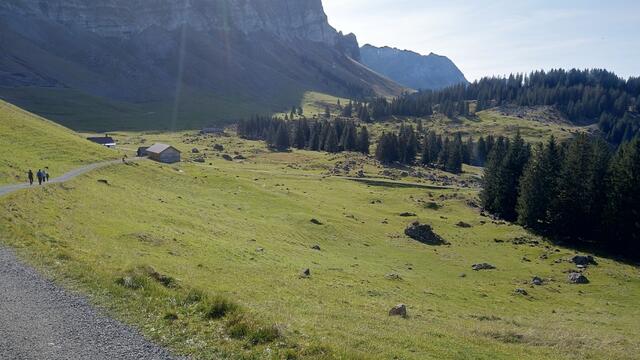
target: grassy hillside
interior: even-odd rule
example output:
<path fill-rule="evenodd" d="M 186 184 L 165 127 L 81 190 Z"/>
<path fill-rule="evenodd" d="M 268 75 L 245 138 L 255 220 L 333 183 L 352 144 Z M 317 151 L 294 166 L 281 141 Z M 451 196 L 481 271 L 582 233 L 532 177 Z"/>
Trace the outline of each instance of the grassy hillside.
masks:
<path fill-rule="evenodd" d="M 126 134 L 132 147 L 141 141 L 169 140 L 184 150 L 199 147 L 201 155 L 184 154 L 187 159 L 205 154 L 205 162 L 167 166 L 149 162 L 104 169 L 63 185 L 23 192 L 0 200 L 0 241 L 17 248 L 32 261 L 94 296 L 95 300 L 158 341 L 197 358 L 246 358 L 501 359 L 634 359 L 639 350 L 640 312 L 636 305 L 640 290 L 639 268 L 602 258 L 585 272 L 592 284 L 569 285 L 565 271 L 576 268 L 567 261 L 575 252 L 528 234 L 524 229 L 485 218 L 472 205 L 478 190 L 428 188 L 426 183 L 402 186 L 384 181 L 364 183 L 325 174 L 345 157 L 306 152 L 270 153 L 259 143 L 229 138 L 200 138 L 187 134 Z M 436 247 L 420 244 L 402 235 L 407 224 L 416 219 L 430 225 L 452 245 Z M 206 316 L 212 302 L 217 310 L 231 308 L 222 298 L 241 306 L 243 315 Z M 224 145 L 226 154 L 240 153 L 248 160 L 226 161 L 211 149 L 215 143 Z M 400 302 L 408 305 L 408 319 L 388 317 L 389 309 Z M 482 262 L 494 264 L 497 270 L 474 272 L 470 265 Z M 534 275 L 546 279 L 543 286 L 528 285 Z M 375 165 L 365 165 L 366 175 L 377 177 Z M 303 267 L 311 270 L 309 279 L 298 276 Z M 417 217 L 400 217 L 401 212 L 414 212 Z M 516 294 L 515 288 L 524 288 L 529 295 Z M 456 226 L 461 220 L 472 227 Z M 33 212 L 36 203 L 41 211 Z"/>
<path fill-rule="evenodd" d="M 108 159 L 118 158 L 117 152 L 89 142 L 71 131 L 58 125 L 0 100 L 0 151 L 3 155 L 0 159 L 0 184 L 12 184 L 26 181 L 26 174 L 29 169 L 36 171 L 40 168 L 49 167 L 51 175 L 57 176 L 81 165 Z"/>

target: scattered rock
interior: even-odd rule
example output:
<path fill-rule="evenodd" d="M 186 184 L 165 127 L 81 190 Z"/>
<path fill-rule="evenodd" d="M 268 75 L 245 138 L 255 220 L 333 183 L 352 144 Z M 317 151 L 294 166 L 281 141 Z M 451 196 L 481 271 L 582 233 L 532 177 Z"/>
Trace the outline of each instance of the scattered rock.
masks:
<path fill-rule="evenodd" d="M 311 223 L 317 225 L 323 225 L 323 223 L 318 220 L 314 218 L 310 220 Z"/>
<path fill-rule="evenodd" d="M 385 275 L 385 278 L 389 280 L 402 280 L 402 278 L 399 274 L 395 273 L 390 273 Z"/>
<path fill-rule="evenodd" d="M 198 157 L 193 160 L 193 161 L 197 163 L 205 163 L 205 158 L 203 157 Z"/>
<path fill-rule="evenodd" d="M 589 280 L 584 275 L 580 273 L 573 272 L 568 275 L 568 279 L 570 283 L 575 284 L 588 284 Z"/>
<path fill-rule="evenodd" d="M 469 224 L 461 221 L 462 222 L 459 222 L 455 225 L 461 228 L 470 228 L 473 226 Z"/>
<path fill-rule="evenodd" d="M 408 212 L 402 212 L 404 213 L 400 213 L 399 216 L 404 217 L 413 217 L 418 216 L 414 213 Z"/>
<path fill-rule="evenodd" d="M 474 264 L 473 263 L 472 268 L 474 271 L 487 270 L 491 270 L 496 269 L 496 267 L 490 264 L 486 263 L 477 263 L 479 264 Z"/>
<path fill-rule="evenodd" d="M 544 282 L 542 278 L 536 276 L 532 279 L 531 283 L 532 285 L 539 286 L 543 285 L 543 281 Z"/>
<path fill-rule="evenodd" d="M 355 175 L 359 178 L 364 178 L 365 176 L 365 174 L 363 170 L 358 170 L 357 174 Z"/>
<path fill-rule="evenodd" d="M 219 152 L 224 151 L 224 146 L 220 144 L 215 144 L 213 147 L 214 150 Z"/>
<path fill-rule="evenodd" d="M 197 148 L 193 148 L 192 151 L 193 154 L 196 154 L 200 153 L 199 149 Z"/>
<path fill-rule="evenodd" d="M 235 156 L 234 159 L 237 160 L 246 160 L 246 157 L 242 156 L 244 155 L 239 154 Z"/>
<path fill-rule="evenodd" d="M 100 183 L 107 185 L 109 185 L 109 184 L 108 180 L 104 179 L 98 179 L 100 180 L 96 180 Z"/>
<path fill-rule="evenodd" d="M 311 274 L 310 269 L 306 268 L 302 270 L 300 274 L 300 277 L 307 278 L 311 276 Z"/>
<path fill-rule="evenodd" d="M 311 249 L 319 251 L 321 251 L 321 247 L 320 246 L 316 244 L 315 246 L 314 244 L 311 248 Z"/>
<path fill-rule="evenodd" d="M 404 318 L 408 317 L 407 316 L 407 310 L 406 305 L 402 304 L 399 304 L 395 306 L 389 311 L 389 316 L 400 316 Z"/>
<path fill-rule="evenodd" d="M 261 247 L 258 247 L 256 250 L 256 252 L 260 252 L 261 253 L 265 251 L 265 249 Z"/>
<path fill-rule="evenodd" d="M 518 294 L 525 296 L 528 296 L 528 292 L 524 289 L 520 288 L 516 288 L 518 289 L 515 289 L 515 293 Z"/>
<path fill-rule="evenodd" d="M 599 264 L 596 261 L 593 256 L 587 255 L 576 255 L 570 260 L 575 264 L 580 266 L 597 265 Z"/>
<path fill-rule="evenodd" d="M 233 159 L 230 155 L 226 154 L 222 155 L 222 158 L 227 161 L 233 161 Z"/>
<path fill-rule="evenodd" d="M 417 221 L 409 225 L 404 231 L 405 235 L 415 240 L 425 244 L 432 245 L 445 245 L 449 243 L 438 235 L 434 233 L 432 227 L 426 224 L 421 224 Z"/>

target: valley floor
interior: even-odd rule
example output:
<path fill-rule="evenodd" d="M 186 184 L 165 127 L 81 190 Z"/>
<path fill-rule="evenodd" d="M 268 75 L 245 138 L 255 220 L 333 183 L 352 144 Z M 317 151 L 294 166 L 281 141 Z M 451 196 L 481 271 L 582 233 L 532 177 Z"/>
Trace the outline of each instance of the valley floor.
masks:
<path fill-rule="evenodd" d="M 63 184 L 19 192 L 0 199 L 0 240 L 39 267 L 50 270 L 61 280 L 86 293 L 125 322 L 138 326 L 144 334 L 182 354 L 204 358 L 529 359 L 634 359 L 639 351 L 640 311 L 636 305 L 640 290 L 640 269 L 602 257 L 584 272 L 591 281 L 589 285 L 570 285 L 566 273 L 576 267 L 568 261 L 576 252 L 531 235 L 522 228 L 484 217 L 476 206 L 478 189 L 453 181 L 449 189 L 391 185 L 374 162 L 349 155 L 330 155 L 300 151 L 271 154 L 262 144 L 233 138 L 199 137 L 193 134 L 128 134 L 119 134 L 126 147 L 162 140 L 182 148 L 186 162 L 172 166 L 144 162 L 98 170 Z M 404 228 L 415 219 L 428 224 L 452 245 L 436 247 L 420 244 L 403 235 Z M 362 168 L 367 176 L 384 181 L 366 183 L 334 176 L 337 162 L 354 164 L 350 172 Z M 242 320 L 222 312 L 220 317 L 202 310 L 205 297 L 215 304 L 234 303 L 241 308 Z M 388 317 L 389 309 L 400 302 L 408 306 L 408 318 Z M 431 180 L 409 176 L 400 182 L 434 186 Z M 471 265 L 486 262 L 496 266 L 496 270 L 472 271 Z M 477 175 L 471 167 L 464 176 L 466 185 Z M 529 285 L 535 275 L 545 280 L 542 286 Z M 214 143 L 225 146 L 223 153 L 212 150 Z M 311 276 L 301 277 L 300 270 L 309 268 Z M 234 161 L 223 160 L 223 154 L 239 157 Z M 238 324 L 245 324 L 244 333 L 238 333 Z M 528 296 L 515 292 L 525 288 Z M 205 162 L 191 161 L 202 156 Z"/>

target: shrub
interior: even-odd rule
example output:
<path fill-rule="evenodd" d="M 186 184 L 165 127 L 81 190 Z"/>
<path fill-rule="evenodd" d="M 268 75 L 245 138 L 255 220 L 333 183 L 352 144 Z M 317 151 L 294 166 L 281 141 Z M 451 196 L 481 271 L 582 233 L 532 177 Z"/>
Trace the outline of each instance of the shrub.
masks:
<path fill-rule="evenodd" d="M 124 276 L 116 279 L 116 284 L 128 289 L 132 289 L 135 290 L 144 288 L 148 283 L 147 279 L 143 276 L 135 275 Z"/>
<path fill-rule="evenodd" d="M 184 299 L 183 304 L 186 305 L 190 305 L 198 303 L 206 299 L 206 295 L 200 290 L 195 289 L 191 289 L 188 293 Z"/>
<path fill-rule="evenodd" d="M 231 313 L 235 312 L 240 308 L 236 304 L 224 298 L 220 297 L 216 297 L 210 300 L 209 300 L 206 306 L 206 310 L 205 317 L 208 319 L 219 319 Z"/>

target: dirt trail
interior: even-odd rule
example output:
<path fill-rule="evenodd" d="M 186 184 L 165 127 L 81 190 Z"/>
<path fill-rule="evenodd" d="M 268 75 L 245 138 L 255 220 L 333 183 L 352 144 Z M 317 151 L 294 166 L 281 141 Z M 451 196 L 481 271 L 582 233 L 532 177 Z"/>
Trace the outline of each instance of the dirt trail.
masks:
<path fill-rule="evenodd" d="M 41 275 L 35 270 L 18 259 L 12 250 L 0 245 L 0 359 L 23 360 L 57 360 L 80 359 L 103 360 L 147 360 L 177 359 L 166 350 L 148 341 L 136 330 L 102 314 L 83 296 L 67 291 Z M 88 165 L 74 170 L 50 181 L 47 185 L 64 182 L 93 170 L 122 162 L 117 160 Z M 31 187 L 27 184 L 0 186 L 0 196 Z"/>

